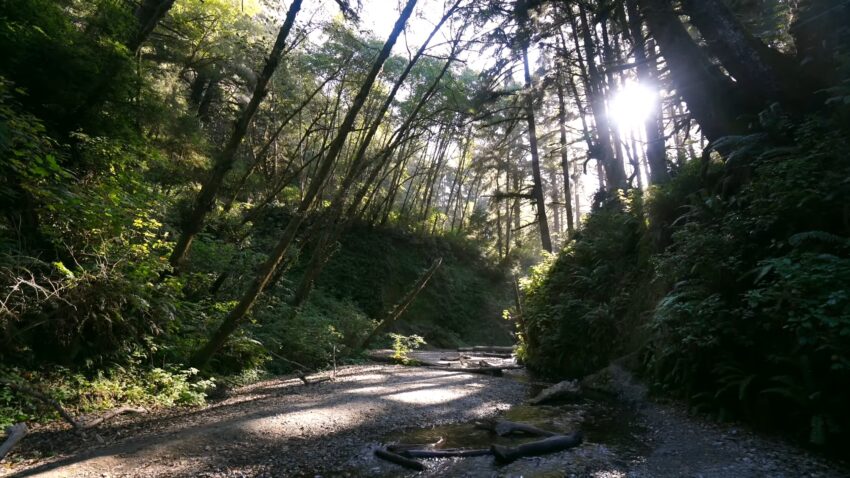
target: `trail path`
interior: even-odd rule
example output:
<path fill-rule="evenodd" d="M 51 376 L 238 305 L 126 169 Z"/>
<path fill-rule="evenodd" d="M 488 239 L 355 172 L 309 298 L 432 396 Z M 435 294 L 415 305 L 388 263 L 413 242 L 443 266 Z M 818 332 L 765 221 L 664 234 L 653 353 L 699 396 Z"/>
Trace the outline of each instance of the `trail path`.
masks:
<path fill-rule="evenodd" d="M 705 423 L 688 416 L 676 407 L 647 402 L 639 388 L 625 380 L 613 380 L 620 396 L 611 407 L 591 398 L 577 403 L 539 408 L 520 405 L 529 394 L 529 385 L 513 376 L 495 377 L 390 365 L 347 366 L 338 371 L 336 380 L 305 387 L 297 378 L 269 380 L 233 391 L 229 397 L 202 409 L 164 412 L 135 417 L 122 417 L 99 431 L 103 444 L 90 437 L 84 442 L 66 430 L 44 429 L 27 436 L 11 463 L 0 463 L 0 476 L 77 477 L 190 477 L 370 476 L 539 476 L 650 477 L 666 476 L 721 477 L 848 477 L 846 471 L 779 441 L 762 438 L 736 428 Z M 544 457 L 521 460 L 505 467 L 495 467 L 490 457 L 425 461 L 429 469 L 419 475 L 376 459 L 371 451 L 388 442 L 430 436 L 445 436 L 460 443 L 492 439 L 472 430 L 472 420 L 503 414 L 563 432 L 582 427 L 588 430 L 586 443 L 576 449 Z M 425 360 L 453 352 L 441 351 L 421 355 Z"/>

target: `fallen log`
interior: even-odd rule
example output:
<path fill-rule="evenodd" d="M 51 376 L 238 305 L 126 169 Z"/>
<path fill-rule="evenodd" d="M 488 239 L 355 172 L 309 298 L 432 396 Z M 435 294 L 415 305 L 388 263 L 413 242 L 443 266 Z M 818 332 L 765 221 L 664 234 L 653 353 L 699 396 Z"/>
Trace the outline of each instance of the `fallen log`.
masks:
<path fill-rule="evenodd" d="M 488 430 L 494 432 L 499 436 L 503 437 L 513 434 L 522 434 L 536 436 L 542 436 L 547 437 L 559 435 L 558 433 L 553 432 L 539 428 L 529 424 L 504 420 L 495 420 L 476 423 L 476 428 Z"/>
<path fill-rule="evenodd" d="M 496 376 L 503 376 L 503 370 L 508 370 L 521 369 L 521 366 L 511 365 L 506 366 L 478 367 L 431 367 L 432 370 L 481 374 Z"/>
<path fill-rule="evenodd" d="M 437 450 L 411 449 L 400 453 L 404 456 L 411 458 L 440 458 L 463 457 L 474 457 L 491 455 L 492 451 L 489 449 L 451 449 Z"/>
<path fill-rule="evenodd" d="M 513 346 L 473 346 L 471 347 L 460 347 L 456 350 L 459 352 L 463 352 L 468 353 L 472 352 L 491 353 L 504 353 L 511 354 L 515 351 Z"/>
<path fill-rule="evenodd" d="M 499 377 L 503 375 L 502 368 L 498 367 L 432 367 L 432 370 L 467 373 L 480 374 L 489 375 Z"/>
<path fill-rule="evenodd" d="M 444 438 L 440 437 L 436 442 L 432 443 L 403 444 L 393 444 L 386 446 L 386 449 L 392 453 L 403 454 L 403 452 L 410 450 L 423 449 L 432 449 L 436 448 L 440 446 L 445 442 Z"/>
<path fill-rule="evenodd" d="M 513 353 L 507 353 L 487 352 L 477 352 L 473 355 L 477 356 L 493 358 L 511 358 L 513 357 Z"/>
<path fill-rule="evenodd" d="M 575 399 L 580 395 L 581 389 L 577 381 L 573 380 L 574 381 L 563 381 L 557 384 L 543 390 L 535 397 L 529 400 L 528 399 L 528 404 L 535 405 L 558 400 Z"/>
<path fill-rule="evenodd" d="M 381 449 L 376 449 L 374 452 L 376 456 L 382 459 L 413 470 L 422 471 L 426 469 L 425 465 L 418 461 L 404 457 L 398 454 Z"/>
<path fill-rule="evenodd" d="M 455 357 L 444 356 L 439 359 L 441 361 L 460 361 L 464 360 L 472 358 L 471 357 L 467 355 L 459 355 Z"/>
<path fill-rule="evenodd" d="M 116 416 L 126 413 L 148 413 L 147 409 L 140 407 L 123 406 L 108 412 L 99 417 L 87 422 L 82 423 L 81 427 L 85 429 L 93 428 L 106 421 L 110 420 Z"/>
<path fill-rule="evenodd" d="M 503 464 L 509 463 L 524 457 L 535 456 L 557 452 L 578 446 L 583 442 L 583 435 L 580 431 L 569 435 L 559 435 L 550 437 L 542 440 L 524 444 L 516 447 L 512 447 L 497 445 L 492 445 L 491 450 L 497 462 Z"/>
<path fill-rule="evenodd" d="M 324 382 L 333 380 L 331 377 L 323 377 L 311 380 L 307 376 L 303 374 L 299 374 L 298 377 L 304 384 L 306 386 L 313 385 Z"/>
<path fill-rule="evenodd" d="M 6 440 L 0 445 L 0 461 L 4 460 L 3 459 L 14 446 L 27 435 L 28 429 L 25 423 L 19 423 L 6 428 L 7 436 Z"/>
<path fill-rule="evenodd" d="M 332 381 L 334 377 L 325 377 L 313 380 L 310 380 L 306 375 L 313 372 L 311 369 L 300 363 L 282 356 L 269 350 L 266 351 L 274 357 L 298 367 L 297 376 L 305 386 L 313 385 L 327 381 Z"/>

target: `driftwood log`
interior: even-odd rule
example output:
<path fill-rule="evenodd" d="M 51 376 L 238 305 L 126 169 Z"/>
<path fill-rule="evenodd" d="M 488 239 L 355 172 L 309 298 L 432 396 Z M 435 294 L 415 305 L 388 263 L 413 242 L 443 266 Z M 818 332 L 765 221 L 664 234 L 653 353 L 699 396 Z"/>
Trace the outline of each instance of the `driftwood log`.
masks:
<path fill-rule="evenodd" d="M 440 458 L 463 457 L 474 457 L 491 455 L 492 451 L 489 449 L 448 449 L 438 450 L 416 449 L 401 451 L 401 455 L 411 458 Z"/>
<path fill-rule="evenodd" d="M 274 352 L 267 350 L 268 353 L 274 357 L 293 365 L 298 368 L 297 376 L 305 386 L 313 385 L 327 381 L 332 381 L 334 377 L 324 377 L 311 380 L 307 376 L 307 374 L 315 373 L 310 368 L 300 363 L 282 356 Z"/>
<path fill-rule="evenodd" d="M 2 460 L 15 445 L 27 435 L 28 429 L 25 423 L 19 423 L 6 428 L 7 438 L 0 446 L 0 460 Z"/>
<path fill-rule="evenodd" d="M 557 433 L 541 429 L 530 424 L 515 422 L 504 420 L 497 420 L 493 421 L 485 421 L 476 423 L 476 428 L 489 430 L 502 437 L 514 434 L 522 434 L 527 435 L 549 437 L 559 435 Z"/>
<path fill-rule="evenodd" d="M 467 360 L 471 358 L 472 357 L 468 355 L 458 354 L 460 355 L 454 357 L 448 356 L 444 356 L 440 357 L 439 361 L 458 361 Z"/>
<path fill-rule="evenodd" d="M 540 455 L 558 452 L 575 447 L 581 444 L 583 440 L 583 435 L 580 431 L 569 435 L 557 435 L 541 440 L 513 447 L 497 445 L 492 445 L 491 450 L 496 459 L 496 461 L 503 464 L 512 462 L 520 458 Z"/>
<path fill-rule="evenodd" d="M 310 380 L 307 376 L 303 374 L 299 374 L 298 377 L 304 384 L 306 386 L 313 385 L 324 382 L 333 380 L 331 377 L 322 377 Z"/>
<path fill-rule="evenodd" d="M 381 449 L 376 449 L 374 453 L 378 457 L 385 460 L 413 470 L 422 471 L 426 469 L 425 465 L 418 461 Z"/>

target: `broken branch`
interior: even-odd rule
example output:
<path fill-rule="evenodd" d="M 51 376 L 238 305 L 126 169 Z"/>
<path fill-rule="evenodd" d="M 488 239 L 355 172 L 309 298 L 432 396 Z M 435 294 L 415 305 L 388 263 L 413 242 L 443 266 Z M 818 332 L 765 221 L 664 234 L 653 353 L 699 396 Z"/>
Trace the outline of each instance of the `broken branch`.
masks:
<path fill-rule="evenodd" d="M 27 435 L 28 429 L 25 423 L 19 423 L 9 427 L 6 430 L 8 435 L 5 441 L 0 446 L 0 460 L 2 460 L 15 445 Z"/>

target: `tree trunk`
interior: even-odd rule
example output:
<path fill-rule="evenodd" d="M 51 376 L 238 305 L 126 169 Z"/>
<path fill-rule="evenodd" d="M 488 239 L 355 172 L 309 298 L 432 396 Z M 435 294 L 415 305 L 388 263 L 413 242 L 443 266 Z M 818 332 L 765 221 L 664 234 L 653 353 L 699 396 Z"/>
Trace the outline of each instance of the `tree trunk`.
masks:
<path fill-rule="evenodd" d="M 633 46 L 638 82 L 651 91 L 657 92 L 658 96 L 653 104 L 644 125 L 646 140 L 646 157 L 650 167 L 650 175 L 649 179 L 651 184 L 660 184 L 668 181 L 670 177 L 668 172 L 661 110 L 659 86 L 656 82 L 657 70 L 654 51 L 647 52 L 647 47 L 644 37 L 641 20 L 638 9 L 637 0 L 627 0 L 626 4 L 628 12 L 628 24 Z"/>
<path fill-rule="evenodd" d="M 626 185 L 624 168 L 622 164 L 617 164 L 612 142 L 612 133 L 609 123 L 605 103 L 603 79 L 596 65 L 594 42 L 586 8 L 583 4 L 579 4 L 579 8 L 586 62 L 588 74 L 588 83 L 589 89 L 587 93 L 597 131 L 597 139 L 594 144 L 595 150 L 592 155 L 600 162 L 605 171 L 605 182 L 608 190 L 624 189 Z"/>
<path fill-rule="evenodd" d="M 572 238 L 575 232 L 575 228 L 573 218 L 572 195 L 571 180 L 568 151 L 566 125 L 566 108 L 563 84 L 559 68 L 557 83 L 559 133 L 561 164 L 564 187 L 564 191 L 566 218 L 568 239 Z"/>
<path fill-rule="evenodd" d="M 236 159 L 236 155 L 254 116 L 259 108 L 260 104 L 268 93 L 267 86 L 278 65 L 289 34 L 303 0 L 294 0 L 280 29 L 275 43 L 255 87 L 252 98 L 235 123 L 233 131 L 225 147 L 217 156 L 211 174 L 204 183 L 194 203 L 192 210 L 186 216 L 181 227 L 181 234 L 169 259 L 170 264 L 179 271 L 183 268 L 191 245 L 196 235 L 201 232 L 207 215 L 213 209 L 216 197 L 227 173 L 231 170 Z"/>
<path fill-rule="evenodd" d="M 686 102 L 689 110 L 711 142 L 729 134 L 745 132 L 745 122 L 739 121 L 739 117 L 745 112 L 740 106 L 741 102 L 733 85 L 708 58 L 703 51 L 690 36 L 674 11 L 669 0 L 640 0 L 641 12 L 667 63 L 673 85 L 676 91 Z"/>
<path fill-rule="evenodd" d="M 457 0 L 454 4 L 443 16 L 409 62 L 401 74 L 396 80 L 391 90 L 376 113 L 371 125 L 359 143 L 357 150 L 345 176 L 334 196 L 326 220 L 326 230 L 320 237 L 310 261 L 293 298 L 292 305 L 298 307 L 306 301 L 312 291 L 314 283 L 332 255 L 334 251 L 325 250 L 329 247 L 333 247 L 345 227 L 339 224 L 347 194 L 357 178 L 366 167 L 367 151 L 385 116 L 392 104 L 397 93 L 418 61 L 425 52 L 430 42 L 445 22 L 453 15 L 461 1 Z M 364 185 L 369 186 L 369 182 Z"/>
<path fill-rule="evenodd" d="M 287 225 L 280 240 L 257 274 L 254 280 L 237 305 L 227 316 L 208 342 L 192 357 L 191 362 L 197 369 L 205 366 L 213 355 L 222 347 L 228 338 L 237 328 L 247 315 L 256 301 L 278 269 L 282 260 L 296 236 L 305 214 L 312 206 L 318 194 L 331 171 L 350 133 L 353 129 L 355 120 L 366 100 L 378 75 L 412 12 L 418 0 L 408 0 L 383 47 L 364 80 L 343 121 L 334 140 L 313 179 L 296 212 Z"/>
<path fill-rule="evenodd" d="M 147 39 L 153 31 L 159 22 L 171 8 L 176 0 L 144 0 L 136 9 L 134 13 L 137 23 L 137 30 L 133 37 L 128 41 L 127 46 L 131 52 L 136 53 L 141 46 Z M 296 0 L 296 4 L 301 2 Z"/>
<path fill-rule="evenodd" d="M 836 85 L 844 79 L 838 66 L 850 50 L 850 3 L 831 0 L 798 0 L 793 11 L 794 21 L 791 26 L 791 32 L 797 52 L 797 63 L 805 66 L 804 73 L 813 84 L 820 84 L 821 88 Z"/>
<path fill-rule="evenodd" d="M 681 5 L 689 17 L 691 22 L 701 33 L 711 51 L 720 61 L 725 69 L 735 78 L 737 87 L 744 91 L 744 97 L 753 103 L 753 108 L 756 113 L 775 100 L 787 105 L 798 105 L 802 98 L 808 96 L 808 91 L 791 61 L 781 53 L 772 49 L 746 31 L 726 5 L 721 0 L 682 0 Z"/>
<path fill-rule="evenodd" d="M 527 51 L 527 46 L 523 46 L 522 52 L 526 92 L 525 104 L 528 126 L 529 141 L 533 182 L 533 194 L 536 205 L 538 223 L 541 242 L 543 249 L 549 252 L 553 251 L 545 206 L 545 202 L 542 184 L 535 117 L 534 112 L 534 87 L 531 76 Z"/>

